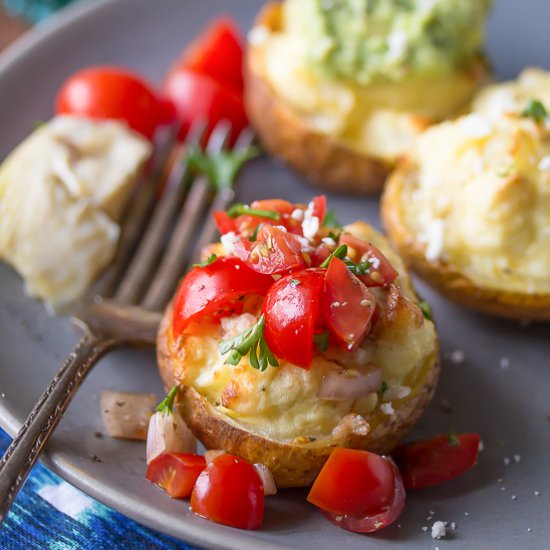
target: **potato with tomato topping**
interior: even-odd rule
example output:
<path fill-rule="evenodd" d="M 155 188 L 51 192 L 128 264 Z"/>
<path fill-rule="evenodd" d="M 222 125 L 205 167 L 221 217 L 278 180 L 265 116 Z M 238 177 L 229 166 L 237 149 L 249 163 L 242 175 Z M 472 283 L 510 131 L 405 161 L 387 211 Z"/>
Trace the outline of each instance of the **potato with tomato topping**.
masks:
<path fill-rule="evenodd" d="M 282 200 L 257 201 L 249 205 L 238 205 L 215 215 L 222 241 L 209 246 L 202 263 L 186 275 L 162 321 L 158 337 L 158 358 L 161 375 L 167 386 L 179 385 L 177 406 L 193 433 L 208 448 L 221 449 L 269 467 L 279 487 L 310 486 L 334 447 L 348 447 L 388 453 L 420 416 L 433 394 L 438 376 L 438 347 L 434 324 L 416 296 L 400 259 L 388 246 L 386 240 L 363 221 L 340 229 L 325 227 L 326 197 L 316 197 L 307 205 L 294 205 Z"/>

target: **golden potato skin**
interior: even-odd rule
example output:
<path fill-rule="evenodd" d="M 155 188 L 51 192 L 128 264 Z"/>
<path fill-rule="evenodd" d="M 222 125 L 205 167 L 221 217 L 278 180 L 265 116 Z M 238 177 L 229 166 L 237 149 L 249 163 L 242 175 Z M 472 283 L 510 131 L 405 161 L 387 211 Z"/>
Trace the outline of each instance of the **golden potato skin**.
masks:
<path fill-rule="evenodd" d="M 352 435 L 344 441 L 340 440 L 336 443 L 331 437 L 309 443 L 283 443 L 263 437 L 247 430 L 216 409 L 192 387 L 181 386 L 177 399 L 177 407 L 186 423 L 197 438 L 209 449 L 222 449 L 242 457 L 253 463 L 262 463 L 269 467 L 279 488 L 292 487 L 306 487 L 311 485 L 331 452 L 337 446 L 365 449 L 380 453 L 391 451 L 405 434 L 417 421 L 433 396 L 439 375 L 438 351 L 436 348 L 432 355 L 426 359 L 425 374 L 412 389 L 410 397 L 402 400 L 396 408 L 396 413 L 391 418 L 379 411 L 371 419 L 372 430 L 365 436 Z M 171 331 L 172 307 L 168 306 L 159 329 L 157 344 L 157 358 L 161 376 L 166 386 L 171 387 L 177 383 L 178 357 Z"/>
<path fill-rule="evenodd" d="M 281 159 L 312 183 L 333 192 L 344 192 L 358 194 L 372 194 L 380 191 L 391 167 L 387 164 L 358 153 L 337 140 L 308 128 L 296 113 L 280 100 L 263 75 L 263 57 L 260 46 L 248 45 L 245 63 L 245 105 L 250 121 L 257 132 L 263 146 L 268 152 Z M 256 24 L 275 30 L 279 27 L 281 7 L 279 3 L 274 2 L 266 5 L 259 14 Z"/>
<path fill-rule="evenodd" d="M 510 292 L 482 287 L 448 263 L 440 260 L 428 261 L 425 256 L 425 245 L 415 240 L 415 236 L 405 224 L 401 212 L 406 206 L 401 203 L 402 192 L 414 168 L 411 163 L 405 160 L 391 176 L 386 185 L 381 203 L 381 212 L 382 222 L 390 241 L 410 269 L 416 273 L 434 288 L 456 303 L 483 313 L 503 318 L 517 320 L 526 319 L 538 321 L 550 321 L 550 295 Z"/>

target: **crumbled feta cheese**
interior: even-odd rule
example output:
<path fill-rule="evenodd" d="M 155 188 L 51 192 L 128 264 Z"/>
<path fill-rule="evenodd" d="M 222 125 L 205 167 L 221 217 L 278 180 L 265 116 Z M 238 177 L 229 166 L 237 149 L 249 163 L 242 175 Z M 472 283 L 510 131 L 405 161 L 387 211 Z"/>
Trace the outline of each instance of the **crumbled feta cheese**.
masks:
<path fill-rule="evenodd" d="M 461 350 L 454 350 L 450 355 L 450 359 L 453 364 L 460 364 L 464 362 L 465 358 L 465 353 Z"/>
<path fill-rule="evenodd" d="M 503 369 L 507 369 L 510 365 L 510 360 L 506 357 L 502 357 L 500 360 L 500 367 Z"/>
<path fill-rule="evenodd" d="M 536 490 L 533 492 L 534 496 L 540 496 L 541 492 L 540 494 L 540 491 Z"/>
<path fill-rule="evenodd" d="M 503 462 L 505 466 L 506 464 L 506 466 L 510 464 L 510 462 L 511 462 L 509 457 L 504 457 Z"/>
<path fill-rule="evenodd" d="M 391 384 L 388 388 L 384 394 L 384 399 L 391 401 L 395 399 L 399 400 L 404 398 L 408 396 L 411 392 L 411 388 L 407 386 L 403 385 L 395 384 Z"/>
<path fill-rule="evenodd" d="M 313 215 L 314 203 L 310 202 L 304 214 L 302 225 L 302 230 L 304 237 L 310 240 L 314 239 L 314 238 L 319 230 L 321 225 L 320 221 L 318 217 Z"/>
<path fill-rule="evenodd" d="M 431 535 L 433 539 L 440 539 L 446 536 L 446 528 L 447 522 L 441 521 L 435 521 L 432 526 L 431 531 Z"/>
<path fill-rule="evenodd" d="M 517 454 L 514 454 L 513 458 L 516 463 L 519 463 L 521 460 L 521 455 Z"/>
<path fill-rule="evenodd" d="M 330 248 L 332 248 L 336 247 L 336 241 L 333 239 L 329 237 L 325 237 L 321 239 L 322 242 Z"/>
<path fill-rule="evenodd" d="M 425 252 L 425 256 L 428 261 L 434 261 L 441 257 L 443 251 L 444 239 L 444 223 L 442 219 L 437 219 L 431 221 L 427 227 L 425 232 L 419 235 L 419 241 L 427 245 Z"/>
<path fill-rule="evenodd" d="M 541 171 L 550 171 L 550 156 L 544 156 L 540 161 L 538 165 L 538 169 Z"/>
<path fill-rule="evenodd" d="M 466 511 L 465 513 L 464 511 L 464 516 L 467 517 L 471 514 L 470 513 Z"/>
<path fill-rule="evenodd" d="M 372 257 L 367 261 L 369 261 L 371 265 L 374 269 L 378 269 L 380 266 L 380 259 L 376 257 Z"/>
<path fill-rule="evenodd" d="M 480 440 L 478 446 L 478 452 L 482 452 L 484 449 L 484 444 L 482 440 Z"/>
<path fill-rule="evenodd" d="M 221 236 L 220 240 L 227 254 L 231 254 L 235 252 L 235 246 L 238 241 L 239 243 L 239 237 L 233 232 L 229 232 Z"/>
<path fill-rule="evenodd" d="M 451 522 L 450 526 L 453 531 L 457 529 L 457 523 L 453 521 L 454 522 Z"/>
<path fill-rule="evenodd" d="M 252 45 L 260 45 L 266 42 L 269 36 L 269 29 L 265 26 L 260 25 L 254 27 L 249 31 L 248 36 L 248 43 Z"/>
<path fill-rule="evenodd" d="M 514 501 L 517 500 L 517 495 L 512 495 L 511 499 Z"/>
<path fill-rule="evenodd" d="M 427 532 L 428 530 L 428 526 L 422 526 L 422 531 Z"/>
<path fill-rule="evenodd" d="M 386 403 L 382 403 L 380 406 L 381 411 L 385 414 L 389 416 L 393 415 L 395 412 L 393 407 L 391 403 L 387 402 Z"/>
<path fill-rule="evenodd" d="M 304 212 L 302 209 L 298 208 L 297 208 L 291 213 L 290 217 L 298 221 L 302 221 L 304 217 Z"/>
<path fill-rule="evenodd" d="M 482 138 L 491 134 L 492 130 L 492 125 L 486 118 L 476 113 L 471 113 L 461 119 L 460 124 L 462 129 L 467 136 L 473 138 Z"/>

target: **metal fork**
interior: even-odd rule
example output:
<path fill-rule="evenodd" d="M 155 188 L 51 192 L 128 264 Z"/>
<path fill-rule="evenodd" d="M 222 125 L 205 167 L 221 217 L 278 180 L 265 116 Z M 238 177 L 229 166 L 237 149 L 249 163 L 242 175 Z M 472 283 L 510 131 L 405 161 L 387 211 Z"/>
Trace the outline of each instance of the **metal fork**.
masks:
<path fill-rule="evenodd" d="M 186 266 L 198 258 L 201 248 L 215 237 L 216 233 L 211 214 L 213 210 L 226 208 L 234 198 L 234 190 L 229 188 L 213 193 L 209 182 L 203 177 L 190 178 L 189 170 L 183 162 L 183 149 L 174 145 L 174 133 L 165 145 L 159 148 L 152 177 L 139 190 L 129 207 L 124 219 L 117 254 L 113 263 L 94 287 L 92 295 L 96 297 L 82 308 L 73 321 L 82 334 L 81 339 L 62 365 L 28 416 L 19 432 L 0 460 L 0 522 L 5 518 L 15 497 L 81 383 L 98 360 L 110 350 L 125 345 L 135 346 L 154 345 L 161 312 L 167 304 Z M 209 153 L 219 152 L 224 146 L 230 129 L 228 123 L 219 123 L 212 132 L 206 148 Z M 247 129 L 241 133 L 235 145 L 237 150 L 249 147 L 253 134 Z M 195 126 L 190 141 L 198 143 L 203 129 Z M 157 191 L 164 181 L 164 192 L 159 200 Z"/>

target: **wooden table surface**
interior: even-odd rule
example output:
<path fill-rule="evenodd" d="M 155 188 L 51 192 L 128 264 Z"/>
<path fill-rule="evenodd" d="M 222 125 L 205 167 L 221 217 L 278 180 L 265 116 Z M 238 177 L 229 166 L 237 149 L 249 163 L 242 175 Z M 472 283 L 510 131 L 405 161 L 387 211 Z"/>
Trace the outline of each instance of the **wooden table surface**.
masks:
<path fill-rule="evenodd" d="M 29 27 L 26 23 L 19 19 L 8 16 L 0 5 L 0 50 L 4 49 L 9 44 L 24 32 Z"/>

